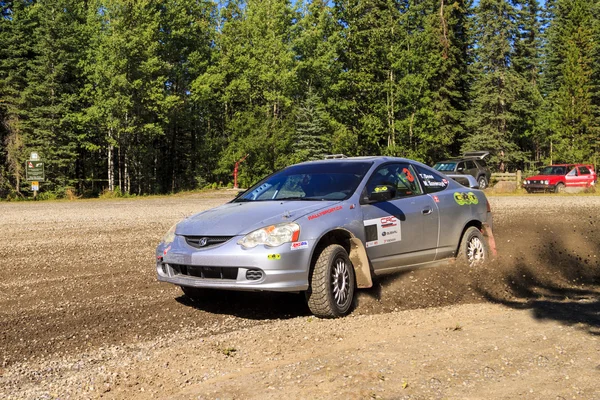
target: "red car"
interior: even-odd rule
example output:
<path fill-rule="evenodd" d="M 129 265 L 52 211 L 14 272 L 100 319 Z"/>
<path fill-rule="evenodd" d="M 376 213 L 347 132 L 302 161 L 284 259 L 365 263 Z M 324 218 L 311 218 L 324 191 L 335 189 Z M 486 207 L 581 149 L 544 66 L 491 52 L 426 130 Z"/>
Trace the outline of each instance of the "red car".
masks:
<path fill-rule="evenodd" d="M 591 165 L 579 164 L 557 164 L 543 167 L 539 174 L 528 178 L 524 181 L 523 186 L 529 193 L 537 191 L 552 191 L 556 193 L 563 192 L 566 187 L 590 187 L 595 185 L 597 177 L 596 173 Z"/>

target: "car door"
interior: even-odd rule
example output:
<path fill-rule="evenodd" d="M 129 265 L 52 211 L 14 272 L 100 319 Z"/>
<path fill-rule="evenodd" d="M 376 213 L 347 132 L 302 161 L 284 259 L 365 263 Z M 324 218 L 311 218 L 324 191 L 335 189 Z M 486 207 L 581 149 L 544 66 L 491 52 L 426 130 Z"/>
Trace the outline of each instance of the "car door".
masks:
<path fill-rule="evenodd" d="M 592 175 L 590 169 L 585 166 L 579 166 L 578 169 L 578 176 L 580 179 L 581 186 L 583 186 L 587 187 L 591 185 L 594 180 Z"/>
<path fill-rule="evenodd" d="M 462 172 L 465 174 L 470 175 L 476 178 L 478 177 L 478 171 L 477 166 L 474 161 L 470 160 L 469 160 L 465 162 L 465 170 Z"/>
<path fill-rule="evenodd" d="M 565 176 L 565 185 L 568 187 L 572 187 L 581 186 L 581 179 L 578 175 L 578 171 L 576 167 L 571 166 L 567 168 L 568 172 Z"/>
<path fill-rule="evenodd" d="M 424 193 L 413 166 L 408 163 L 394 163 L 384 164 L 376 169 L 370 178 L 365 189 L 367 196 L 382 185 L 394 187 L 394 194 L 391 200 L 376 202 L 363 202 L 361 206 L 364 220 L 366 250 L 376 273 L 393 270 L 403 266 L 419 264 L 434 260 L 437 246 L 439 217 L 438 209 L 432 198 Z"/>

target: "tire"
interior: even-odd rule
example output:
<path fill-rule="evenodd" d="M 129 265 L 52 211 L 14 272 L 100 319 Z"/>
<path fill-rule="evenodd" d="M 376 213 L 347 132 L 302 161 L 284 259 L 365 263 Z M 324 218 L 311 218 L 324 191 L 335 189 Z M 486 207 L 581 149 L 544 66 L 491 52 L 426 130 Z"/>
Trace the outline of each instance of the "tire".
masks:
<path fill-rule="evenodd" d="M 482 176 L 478 178 L 479 189 L 483 190 L 483 189 L 487 188 L 487 180 L 485 176 Z"/>
<path fill-rule="evenodd" d="M 489 250 L 487 242 L 478 228 L 471 226 L 464 233 L 460 244 L 457 259 L 461 262 L 466 263 L 469 267 L 473 267 L 482 265 L 489 259 Z"/>
<path fill-rule="evenodd" d="M 346 251 L 342 246 L 335 244 L 326 247 L 322 251 L 314 264 L 310 278 L 310 287 L 306 294 L 308 306 L 310 310 L 315 316 L 323 318 L 335 318 L 347 315 L 350 311 L 354 303 L 355 281 L 354 269 Z"/>
<path fill-rule="evenodd" d="M 561 182 L 559 182 L 555 187 L 554 191 L 556 192 L 554 193 L 563 193 L 565 189 L 565 185 Z"/>

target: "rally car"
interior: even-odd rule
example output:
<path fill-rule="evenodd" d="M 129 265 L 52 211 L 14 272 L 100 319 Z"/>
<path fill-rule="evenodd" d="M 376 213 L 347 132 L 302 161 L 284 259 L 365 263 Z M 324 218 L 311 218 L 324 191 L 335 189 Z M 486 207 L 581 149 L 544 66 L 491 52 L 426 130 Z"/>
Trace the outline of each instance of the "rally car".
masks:
<path fill-rule="evenodd" d="M 204 289 L 304 292 L 311 313 L 321 317 L 340 317 L 352 311 L 356 289 L 371 287 L 373 276 L 405 269 L 423 267 L 458 259 L 474 268 L 486 261 L 495 252 L 490 205 L 484 193 L 478 190 L 474 178 L 472 187 L 466 187 L 422 163 L 403 158 L 381 157 L 357 157 L 328 159 L 297 164 L 270 175 L 228 203 L 199 213 L 179 222 L 170 229 L 156 249 L 156 268 L 159 280 L 180 286 L 185 294 L 192 298 L 199 297 Z"/>

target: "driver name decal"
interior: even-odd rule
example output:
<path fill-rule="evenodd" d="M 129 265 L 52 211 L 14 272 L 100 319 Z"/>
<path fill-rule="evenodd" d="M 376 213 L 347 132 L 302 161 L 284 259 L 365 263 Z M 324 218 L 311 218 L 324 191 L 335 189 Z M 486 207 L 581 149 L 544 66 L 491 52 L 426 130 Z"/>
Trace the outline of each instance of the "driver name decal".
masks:
<path fill-rule="evenodd" d="M 399 220 L 394 216 L 386 216 L 377 218 L 364 221 L 365 231 L 366 236 L 365 243 L 367 248 L 395 242 L 401 240 L 401 225 Z"/>

